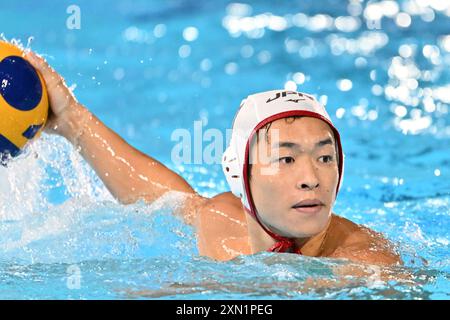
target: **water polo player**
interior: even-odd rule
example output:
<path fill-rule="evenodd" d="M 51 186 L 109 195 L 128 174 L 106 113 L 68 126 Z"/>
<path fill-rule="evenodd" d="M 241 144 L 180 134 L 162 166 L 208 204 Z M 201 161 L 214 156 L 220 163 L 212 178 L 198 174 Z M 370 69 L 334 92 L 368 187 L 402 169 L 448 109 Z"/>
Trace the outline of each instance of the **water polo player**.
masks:
<path fill-rule="evenodd" d="M 60 76 L 41 57 L 29 52 L 26 57 L 42 74 L 47 85 L 51 112 L 49 120 L 45 128 L 46 132 L 57 134 L 66 138 L 79 150 L 83 157 L 92 167 L 115 198 L 122 203 L 129 204 L 142 199 L 151 203 L 169 191 L 178 191 L 187 194 L 180 213 L 184 220 L 196 228 L 200 254 L 219 260 L 228 260 L 243 254 L 251 254 L 264 251 L 297 253 L 307 256 L 342 258 L 374 264 L 394 264 L 401 263 L 391 244 L 378 233 L 333 214 L 332 210 L 344 173 L 344 158 L 339 134 L 325 110 L 315 99 L 306 94 L 279 90 L 251 95 L 244 100 L 235 118 L 230 144 L 223 156 L 223 169 L 232 192 L 223 193 L 211 198 L 202 197 L 180 176 L 157 161 L 132 147 L 77 101 Z"/>

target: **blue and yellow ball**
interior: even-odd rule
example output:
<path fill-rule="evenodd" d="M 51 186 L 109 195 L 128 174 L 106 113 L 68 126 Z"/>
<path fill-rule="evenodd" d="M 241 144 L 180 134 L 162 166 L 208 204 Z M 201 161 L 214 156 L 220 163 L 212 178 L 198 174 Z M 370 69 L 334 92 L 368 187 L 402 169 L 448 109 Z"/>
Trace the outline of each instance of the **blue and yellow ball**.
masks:
<path fill-rule="evenodd" d="M 48 112 L 48 96 L 44 81 L 42 77 L 39 73 L 28 61 L 24 59 L 22 50 L 15 46 L 4 41 L 0 41 L 0 163 L 5 165 L 8 158 L 17 156 L 24 149 L 28 142 L 39 136 L 46 123 Z"/>

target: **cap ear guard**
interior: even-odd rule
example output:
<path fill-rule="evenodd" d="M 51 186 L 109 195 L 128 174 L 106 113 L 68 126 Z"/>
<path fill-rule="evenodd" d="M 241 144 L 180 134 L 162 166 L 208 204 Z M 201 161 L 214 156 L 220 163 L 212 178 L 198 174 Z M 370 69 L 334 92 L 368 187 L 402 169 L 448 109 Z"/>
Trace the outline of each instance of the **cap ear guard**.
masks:
<path fill-rule="evenodd" d="M 237 197 L 242 198 L 243 196 L 242 174 L 237 155 L 234 149 L 234 143 L 230 143 L 229 147 L 225 151 L 223 155 L 222 162 L 222 168 L 227 181 L 230 187 L 232 193 Z"/>
<path fill-rule="evenodd" d="M 239 156 L 237 148 L 238 142 L 246 144 L 246 140 L 240 141 L 243 137 L 240 137 L 241 132 L 238 130 L 234 130 L 230 140 L 227 148 L 223 154 L 222 161 L 222 168 L 228 184 L 232 193 L 237 197 L 240 198 L 243 205 L 248 207 L 246 195 L 244 191 L 244 180 L 242 169 L 241 157 Z M 239 111 L 246 103 L 247 99 L 243 99 L 235 116 L 233 120 L 233 128 L 234 128 L 236 119 L 239 113 Z"/>

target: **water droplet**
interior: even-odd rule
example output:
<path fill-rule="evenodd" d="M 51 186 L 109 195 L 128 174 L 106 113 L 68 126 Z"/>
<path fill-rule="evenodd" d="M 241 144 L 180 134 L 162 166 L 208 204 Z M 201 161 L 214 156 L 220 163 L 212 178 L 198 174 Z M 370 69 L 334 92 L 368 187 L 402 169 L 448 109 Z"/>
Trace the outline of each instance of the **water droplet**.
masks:
<path fill-rule="evenodd" d="M 296 91 L 297 89 L 297 84 L 293 81 L 287 81 L 284 85 L 285 90 Z"/>
<path fill-rule="evenodd" d="M 342 79 L 337 82 L 337 86 L 339 89 L 340 90 L 345 92 L 351 90 L 353 85 L 352 86 L 352 81 L 348 79 Z"/>
<path fill-rule="evenodd" d="M 183 37 L 186 41 L 190 42 L 195 41 L 198 37 L 198 33 L 199 35 L 198 29 L 194 27 L 188 27 L 183 30 Z"/>

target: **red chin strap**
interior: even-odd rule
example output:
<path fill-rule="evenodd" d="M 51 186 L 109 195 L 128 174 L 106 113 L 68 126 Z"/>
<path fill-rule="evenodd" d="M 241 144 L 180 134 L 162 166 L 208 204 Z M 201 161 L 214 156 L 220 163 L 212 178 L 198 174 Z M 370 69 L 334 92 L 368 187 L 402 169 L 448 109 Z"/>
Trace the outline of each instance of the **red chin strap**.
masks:
<path fill-rule="evenodd" d="M 244 208 L 246 212 L 252 216 L 258 223 L 264 231 L 277 241 L 274 245 L 267 250 L 269 252 L 285 253 L 287 252 L 291 253 L 302 254 L 300 248 L 297 248 L 294 240 L 278 235 L 274 233 L 264 226 L 258 217 L 254 208 L 253 201 L 251 202 L 252 210 Z"/>

